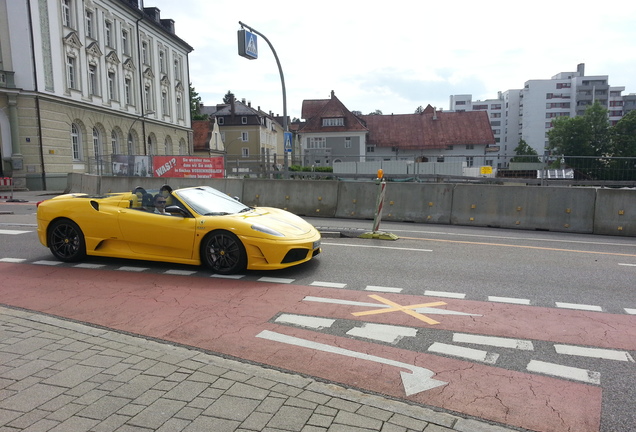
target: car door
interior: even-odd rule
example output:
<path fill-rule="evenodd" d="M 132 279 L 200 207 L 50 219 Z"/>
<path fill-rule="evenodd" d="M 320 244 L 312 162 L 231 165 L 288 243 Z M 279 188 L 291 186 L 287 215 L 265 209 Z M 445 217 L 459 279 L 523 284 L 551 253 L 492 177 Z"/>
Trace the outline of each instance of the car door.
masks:
<path fill-rule="evenodd" d="M 196 219 L 192 217 L 165 215 L 134 208 L 122 208 L 119 213 L 119 223 L 123 238 L 133 252 L 140 255 L 141 260 L 143 256 L 187 259 L 192 259 L 195 234 Z"/>

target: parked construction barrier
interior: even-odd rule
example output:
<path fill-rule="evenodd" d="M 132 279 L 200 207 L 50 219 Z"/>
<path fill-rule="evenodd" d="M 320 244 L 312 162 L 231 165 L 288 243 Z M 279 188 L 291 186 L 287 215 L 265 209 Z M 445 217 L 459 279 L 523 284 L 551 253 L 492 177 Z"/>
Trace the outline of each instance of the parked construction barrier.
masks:
<path fill-rule="evenodd" d="M 9 177 L 2 177 L 0 180 L 0 199 L 5 199 L 8 201 L 13 201 L 13 194 L 14 190 L 13 183 L 13 178 Z"/>

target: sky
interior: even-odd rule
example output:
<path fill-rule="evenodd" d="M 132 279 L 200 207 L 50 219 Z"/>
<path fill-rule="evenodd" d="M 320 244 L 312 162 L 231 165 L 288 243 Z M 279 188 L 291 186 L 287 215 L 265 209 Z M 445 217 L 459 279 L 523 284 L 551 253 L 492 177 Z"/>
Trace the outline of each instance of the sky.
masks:
<path fill-rule="evenodd" d="M 189 55 L 190 81 L 206 106 L 220 104 L 228 91 L 266 112 L 283 115 L 283 94 L 279 71 L 272 51 L 262 37 L 258 37 L 258 59 L 249 60 L 238 55 L 237 33 L 240 20 L 266 37 L 277 53 L 284 76 L 288 117 L 300 119 L 303 100 L 328 99 L 332 90 L 348 109 L 366 114 L 379 110 L 384 114 L 409 114 L 428 105 L 448 110 L 450 95 L 471 93 L 473 100 L 495 99 L 499 91 L 522 88 L 527 80 L 548 79 L 559 73 L 576 71 L 579 63 L 585 63 L 585 75 L 608 75 L 610 86 L 625 86 L 623 94 L 636 93 L 636 1 L 617 0 L 608 4 L 587 0 L 576 2 L 537 0 L 526 2 L 491 0 L 457 0 L 442 2 L 427 0 L 360 1 L 356 0 L 293 1 L 289 0 L 144 0 L 144 7 L 159 7 L 162 17 L 175 20 L 175 33 L 195 49 Z"/>

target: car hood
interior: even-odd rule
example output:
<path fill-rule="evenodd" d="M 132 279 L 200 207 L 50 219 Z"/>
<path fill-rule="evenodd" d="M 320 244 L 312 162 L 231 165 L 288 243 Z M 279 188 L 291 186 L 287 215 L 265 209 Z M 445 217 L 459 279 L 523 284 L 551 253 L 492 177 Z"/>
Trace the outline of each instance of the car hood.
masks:
<path fill-rule="evenodd" d="M 300 236 L 315 232 L 315 228 L 310 224 L 298 216 L 284 210 L 275 208 L 258 207 L 244 214 L 235 215 L 243 219 L 246 223 L 262 225 L 275 230 L 286 236 Z"/>

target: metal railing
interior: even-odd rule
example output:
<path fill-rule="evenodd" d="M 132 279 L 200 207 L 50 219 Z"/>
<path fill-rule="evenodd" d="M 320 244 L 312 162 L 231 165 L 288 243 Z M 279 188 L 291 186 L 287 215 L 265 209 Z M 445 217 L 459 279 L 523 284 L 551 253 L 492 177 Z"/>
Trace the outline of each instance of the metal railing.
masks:
<path fill-rule="evenodd" d="M 393 181 L 502 183 L 511 182 L 543 185 L 552 184 L 575 185 L 593 185 L 615 187 L 636 187 L 636 157 L 548 156 L 505 156 L 488 154 L 482 155 L 433 156 L 418 158 L 418 162 L 387 158 L 371 161 L 347 156 L 348 164 L 355 164 L 355 169 L 342 169 L 343 165 L 337 163 L 327 166 L 333 171 L 327 171 L 319 164 L 301 167 L 293 166 L 286 172 L 281 162 L 268 154 L 258 158 L 228 158 L 225 162 L 225 177 L 232 178 L 325 179 L 375 179 L 378 168 L 382 168 L 386 177 Z M 107 155 L 103 157 L 88 159 L 88 173 L 105 176 L 134 176 L 153 177 L 152 156 Z M 345 159 L 336 155 L 332 155 L 332 160 Z"/>

